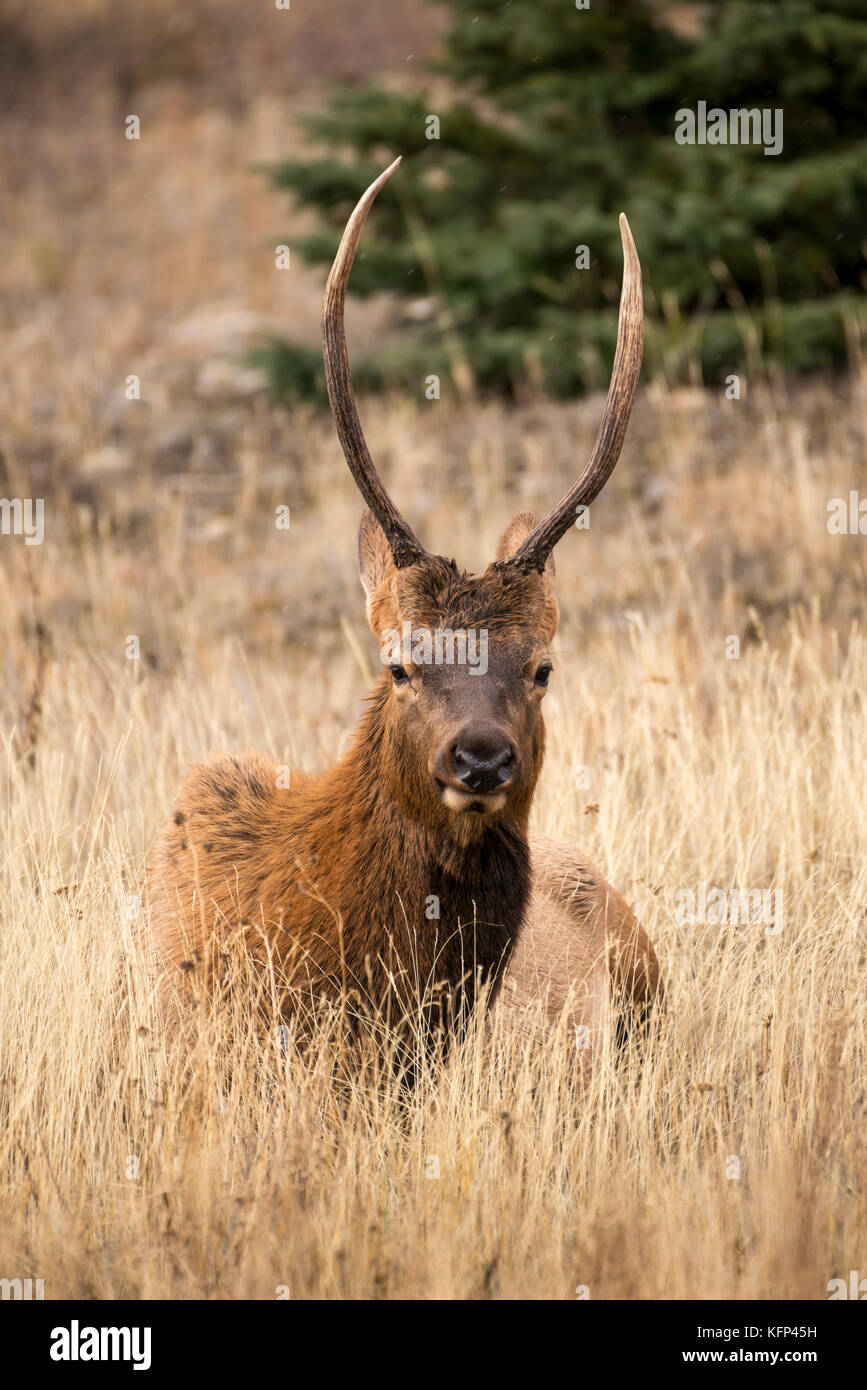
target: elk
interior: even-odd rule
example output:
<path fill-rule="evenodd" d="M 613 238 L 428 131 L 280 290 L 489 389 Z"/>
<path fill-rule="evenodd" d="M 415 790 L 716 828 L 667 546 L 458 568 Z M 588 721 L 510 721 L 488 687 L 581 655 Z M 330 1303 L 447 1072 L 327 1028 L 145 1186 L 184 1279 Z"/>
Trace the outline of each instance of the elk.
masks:
<path fill-rule="evenodd" d="M 191 769 L 150 858 L 147 889 L 150 941 L 165 998 L 214 997 L 233 943 L 242 945 L 249 967 L 273 980 L 269 1007 L 282 1016 L 351 1000 L 351 1014 L 396 1029 L 421 1018 L 425 1038 L 465 1017 L 480 995 L 519 1024 L 534 1012 L 547 1020 L 583 1025 L 597 1051 L 612 1028 L 612 999 L 617 992 L 642 1011 L 662 990 L 654 948 L 624 901 L 578 850 L 529 831 L 529 817 L 546 741 L 541 708 L 552 670 L 549 649 L 558 624 L 552 552 L 582 507 L 596 498 L 616 465 L 626 430 L 642 360 L 643 314 L 640 264 L 625 216 L 620 218 L 624 263 L 616 352 L 604 414 L 590 459 L 574 486 L 542 521 L 523 511 L 506 526 L 493 561 L 481 575 L 466 574 L 453 560 L 425 551 L 384 488 L 367 448 L 355 403 L 344 329 L 347 282 L 369 209 L 400 159 L 373 181 L 349 217 L 326 287 L 323 312 L 324 363 L 331 409 L 347 464 L 366 505 L 358 536 L 358 564 L 373 634 L 485 634 L 487 664 L 428 659 L 431 643 L 391 651 L 346 755 L 322 775 L 293 775 L 290 788 L 279 787 L 275 765 L 261 754 L 221 755 Z"/>

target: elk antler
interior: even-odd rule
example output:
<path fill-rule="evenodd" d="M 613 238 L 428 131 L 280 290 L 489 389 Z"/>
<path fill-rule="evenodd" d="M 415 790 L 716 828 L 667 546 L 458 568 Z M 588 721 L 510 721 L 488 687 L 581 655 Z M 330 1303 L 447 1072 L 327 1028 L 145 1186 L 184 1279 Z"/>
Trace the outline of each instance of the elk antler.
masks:
<path fill-rule="evenodd" d="M 573 523 L 577 506 L 591 503 L 603 488 L 615 466 L 621 450 L 632 407 L 642 360 L 643 334 L 642 281 L 640 263 L 626 217 L 622 213 L 619 220 L 624 254 L 624 264 L 616 350 L 607 400 L 591 456 L 581 476 L 562 500 L 539 524 L 516 551 L 510 562 L 526 569 L 543 570 L 550 552 Z"/>
<path fill-rule="evenodd" d="M 327 389 L 337 431 L 349 468 L 364 499 L 385 534 L 396 566 L 401 568 L 420 562 L 427 554 L 389 497 L 376 471 L 364 438 L 355 402 L 349 365 L 344 327 L 344 309 L 347 284 L 367 214 L 380 190 L 401 163 L 399 156 L 369 187 L 360 199 L 348 220 L 326 286 L 322 318 L 323 351 Z"/>

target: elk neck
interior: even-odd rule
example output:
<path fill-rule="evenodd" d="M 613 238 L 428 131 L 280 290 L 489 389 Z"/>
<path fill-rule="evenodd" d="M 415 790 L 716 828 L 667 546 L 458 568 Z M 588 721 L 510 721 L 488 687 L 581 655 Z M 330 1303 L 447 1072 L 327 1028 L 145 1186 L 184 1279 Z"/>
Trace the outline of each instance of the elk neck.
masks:
<path fill-rule="evenodd" d="M 500 813 L 482 818 L 474 815 L 457 816 L 438 803 L 427 768 L 408 764 L 396 745 L 388 711 L 389 693 L 387 678 L 375 688 L 346 756 L 306 789 L 304 814 L 306 843 L 331 853 L 318 853 L 321 891 L 328 893 L 326 857 L 336 856 L 335 873 L 344 897 L 351 885 L 352 907 L 346 918 L 350 931 L 352 919 L 363 920 L 367 931 L 372 921 L 394 922 L 399 913 L 414 931 L 440 924 L 440 937 L 460 926 L 474 925 L 482 968 L 495 968 L 506 957 L 521 925 L 532 885 L 527 830 L 535 777 Z M 543 737 L 540 729 L 539 764 Z"/>

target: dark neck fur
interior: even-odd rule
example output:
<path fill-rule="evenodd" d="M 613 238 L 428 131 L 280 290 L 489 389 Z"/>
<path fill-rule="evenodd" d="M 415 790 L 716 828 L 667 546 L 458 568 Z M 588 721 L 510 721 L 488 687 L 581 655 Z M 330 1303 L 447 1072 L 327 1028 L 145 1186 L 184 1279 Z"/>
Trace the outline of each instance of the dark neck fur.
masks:
<path fill-rule="evenodd" d="M 478 981 L 497 981 L 521 926 L 531 887 L 527 823 L 532 786 L 510 815 L 508 809 L 462 830 L 458 817 L 440 805 L 427 786 L 396 764 L 396 750 L 390 746 L 386 712 L 387 688 L 377 687 L 348 754 L 322 779 L 321 787 L 346 866 L 346 881 L 352 884 L 355 912 L 347 916 L 347 947 L 355 936 L 360 946 L 370 945 L 371 931 L 381 940 L 380 924 L 386 924 L 395 946 L 411 953 L 426 987 L 445 982 L 455 992 L 460 985 L 462 1005 L 472 1004 Z"/>

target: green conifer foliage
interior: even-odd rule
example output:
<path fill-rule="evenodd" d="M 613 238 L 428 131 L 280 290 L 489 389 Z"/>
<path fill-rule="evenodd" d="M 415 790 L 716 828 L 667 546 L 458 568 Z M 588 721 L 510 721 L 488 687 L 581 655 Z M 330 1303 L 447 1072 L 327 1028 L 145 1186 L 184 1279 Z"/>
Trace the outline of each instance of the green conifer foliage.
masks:
<path fill-rule="evenodd" d="M 460 365 L 477 387 L 511 393 L 525 380 L 560 395 L 605 383 L 613 351 L 621 267 L 617 213 L 626 210 L 644 267 L 649 369 L 672 381 L 700 375 L 709 383 L 740 369 L 812 370 L 841 361 L 864 324 L 865 245 L 864 210 L 867 205 L 867 8 L 863 0 L 730 0 L 696 8 L 635 0 L 592 0 L 585 10 L 566 0 L 448 0 L 451 22 L 431 82 L 454 93 L 447 101 L 376 84 L 344 88 L 309 122 L 320 156 L 286 161 L 270 171 L 277 185 L 320 214 L 320 230 L 291 243 L 312 264 L 330 263 L 347 213 L 368 182 L 397 152 L 405 155 L 401 170 L 379 197 L 352 275 L 354 295 L 382 292 L 432 302 L 429 315 L 409 317 L 398 344 L 358 365 L 363 382 L 420 386 L 429 372 L 454 381 Z M 678 111 L 711 108 L 782 111 L 782 149 L 768 156 L 762 144 L 677 143 Z M 286 344 L 269 355 L 278 387 L 321 391 L 315 351 Z"/>

